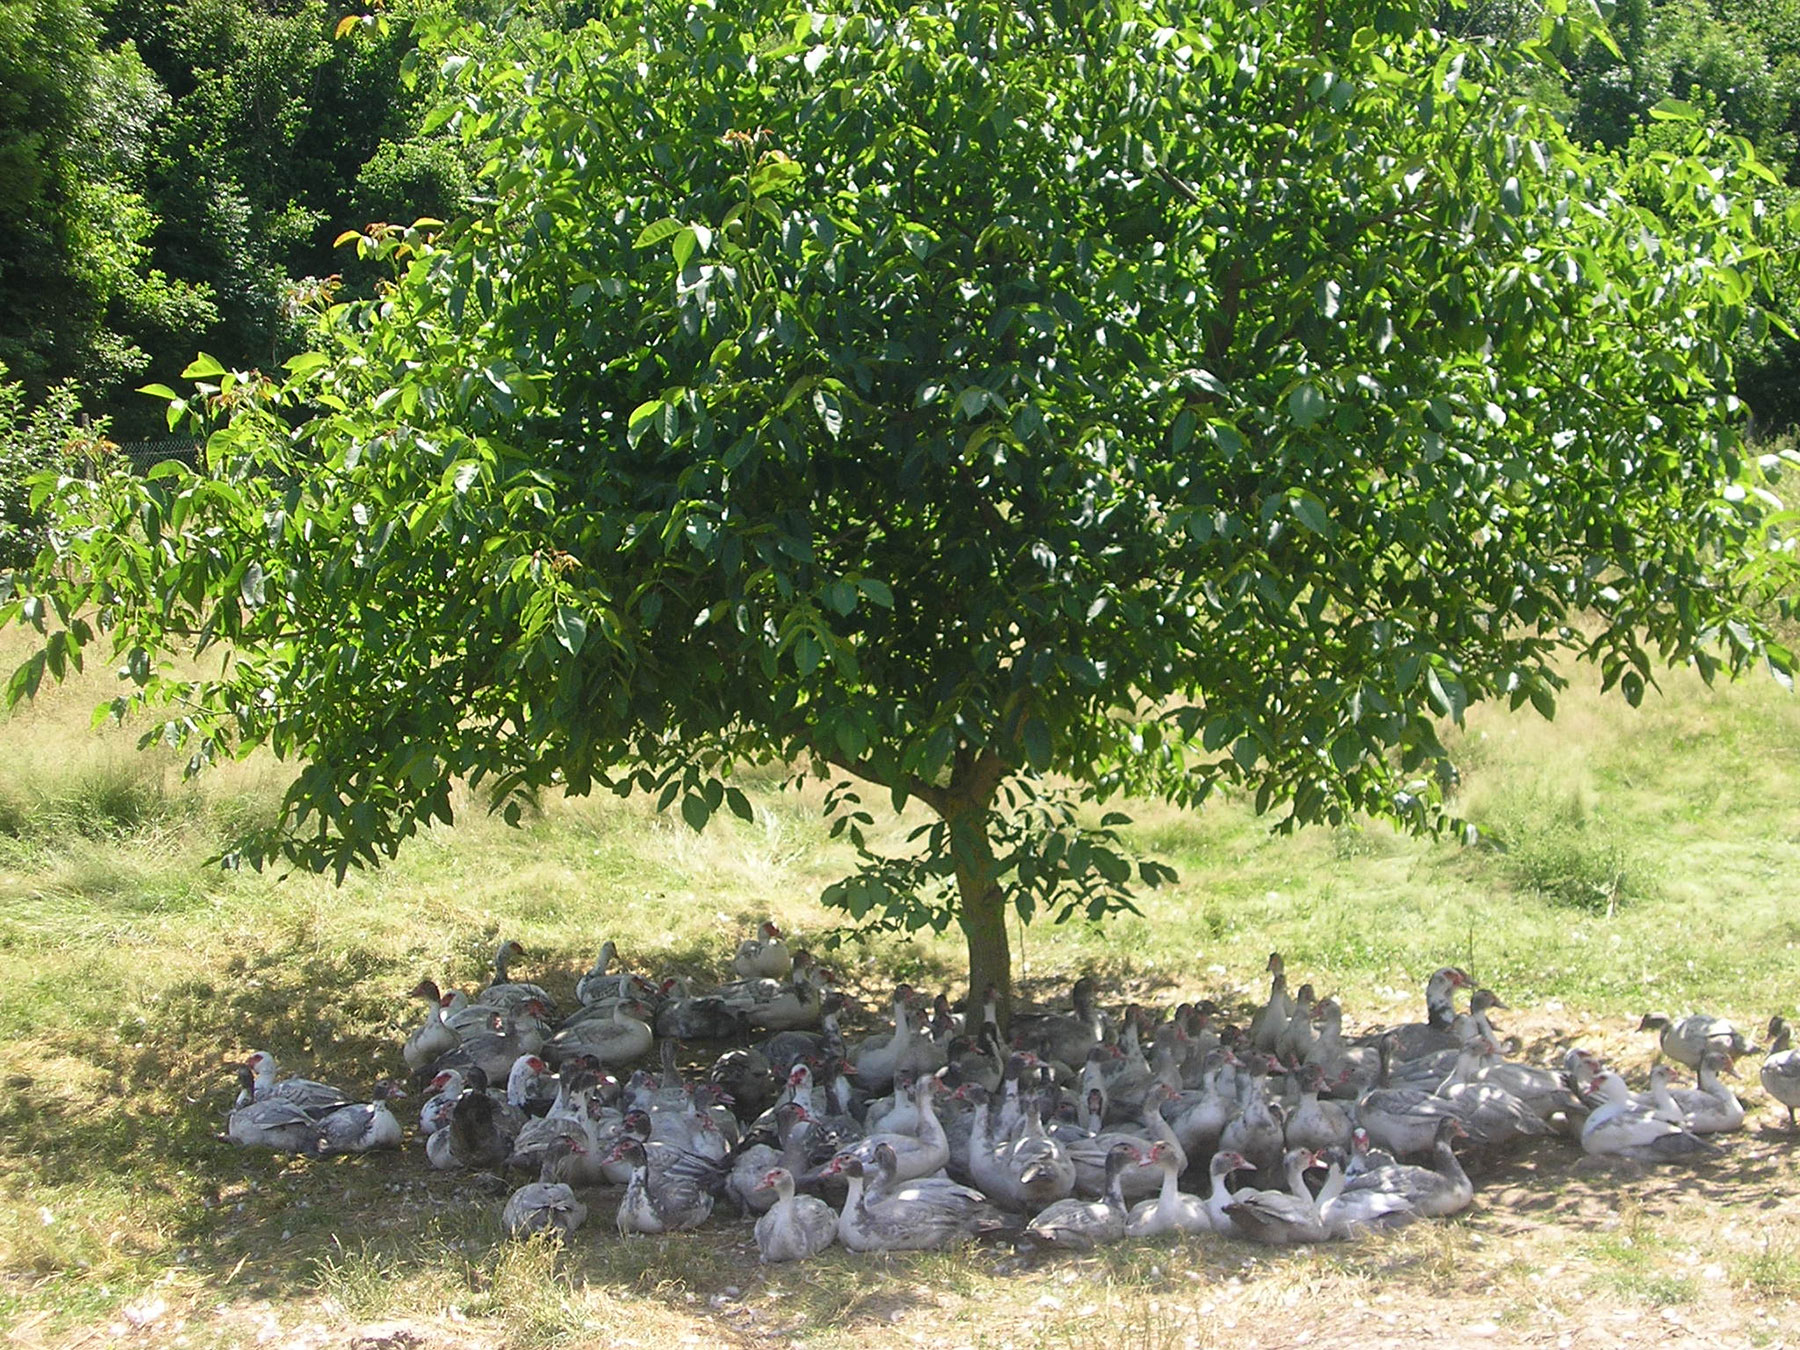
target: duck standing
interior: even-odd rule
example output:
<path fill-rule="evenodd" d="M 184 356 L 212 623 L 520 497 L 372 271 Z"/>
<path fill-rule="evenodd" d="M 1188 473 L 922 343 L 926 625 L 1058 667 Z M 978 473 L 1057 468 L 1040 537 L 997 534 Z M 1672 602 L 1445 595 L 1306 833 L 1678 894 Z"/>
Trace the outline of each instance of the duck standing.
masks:
<path fill-rule="evenodd" d="M 1769 1025 L 1770 1049 L 1760 1069 L 1760 1081 L 1765 1091 L 1788 1111 L 1791 1131 L 1800 1128 L 1796 1121 L 1796 1108 L 1800 1106 L 1800 1053 L 1791 1048 L 1791 1030 L 1783 1017 L 1773 1017 Z"/>

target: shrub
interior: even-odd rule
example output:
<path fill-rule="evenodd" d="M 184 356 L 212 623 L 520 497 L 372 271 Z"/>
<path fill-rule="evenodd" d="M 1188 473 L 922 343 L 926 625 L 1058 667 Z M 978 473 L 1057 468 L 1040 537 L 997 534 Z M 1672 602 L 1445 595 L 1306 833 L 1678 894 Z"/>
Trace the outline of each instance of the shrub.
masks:
<path fill-rule="evenodd" d="M 69 381 L 50 388 L 41 404 L 28 408 L 22 384 L 7 379 L 7 367 L 0 362 L 0 571 L 21 566 L 36 556 L 45 543 L 45 521 L 30 505 L 29 478 L 42 471 L 73 471 L 98 451 L 111 448 L 105 438 L 106 420 L 85 424 L 77 391 Z"/>
<path fill-rule="evenodd" d="M 1622 902 L 1649 894 L 1654 882 L 1650 865 L 1618 828 L 1590 811 L 1579 791 L 1556 792 L 1542 785 L 1515 791 L 1500 799 L 1481 822 L 1482 834 L 1498 856 L 1500 869 L 1514 886 L 1571 907 L 1611 915 Z"/>

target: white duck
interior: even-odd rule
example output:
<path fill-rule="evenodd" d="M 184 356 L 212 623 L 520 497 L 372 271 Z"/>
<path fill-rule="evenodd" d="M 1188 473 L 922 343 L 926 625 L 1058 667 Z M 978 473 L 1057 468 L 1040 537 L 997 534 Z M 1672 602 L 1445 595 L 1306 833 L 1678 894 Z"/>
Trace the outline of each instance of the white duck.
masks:
<path fill-rule="evenodd" d="M 1175 1154 L 1162 1140 L 1150 1147 L 1145 1163 L 1160 1168 L 1162 1180 L 1157 1197 L 1138 1203 L 1127 1216 L 1126 1229 L 1127 1236 L 1150 1236 L 1168 1232 L 1199 1233 L 1213 1231 L 1213 1222 L 1206 1203 L 1201 1197 L 1180 1191 L 1178 1187 L 1178 1171 Z"/>
<path fill-rule="evenodd" d="M 901 984 L 896 991 L 893 1004 L 894 1029 L 889 1036 L 868 1038 L 858 1044 L 851 1056 L 855 1067 L 853 1075 L 857 1086 L 870 1093 L 884 1093 L 891 1089 L 901 1059 L 910 1047 L 913 1032 L 909 1019 L 909 1006 L 914 993 L 909 985 Z"/>
<path fill-rule="evenodd" d="M 402 1127 L 388 1105 L 390 1101 L 402 1099 L 407 1095 L 397 1083 L 385 1082 L 376 1085 L 371 1102 L 345 1105 L 325 1115 L 318 1123 L 318 1144 L 322 1153 L 360 1153 L 400 1147 L 403 1141 Z"/>
<path fill-rule="evenodd" d="M 1719 1073 L 1731 1071 L 1730 1058 L 1716 1050 L 1709 1050 L 1703 1055 L 1698 1072 L 1698 1089 L 1672 1089 L 1669 1085 L 1667 1067 L 1659 1065 L 1652 1071 L 1651 1086 L 1659 1108 L 1675 1107 L 1677 1121 L 1696 1134 L 1723 1133 L 1743 1128 L 1745 1109 L 1733 1091 L 1719 1080 Z"/>
<path fill-rule="evenodd" d="M 740 943 L 731 963 L 733 974 L 740 979 L 766 978 L 779 980 L 786 978 L 792 969 L 792 957 L 781 930 L 773 921 L 765 921 L 758 926 L 757 935 Z"/>
<path fill-rule="evenodd" d="M 422 1137 L 428 1138 L 448 1125 L 452 1110 L 465 1085 L 464 1075 L 459 1070 L 449 1069 L 437 1073 L 427 1086 L 428 1096 L 421 1106 L 419 1118 L 419 1132 Z"/>
<path fill-rule="evenodd" d="M 424 1020 L 409 1036 L 401 1052 L 408 1067 L 416 1071 L 423 1069 L 456 1047 L 460 1037 L 444 1020 L 445 1006 L 444 998 L 435 982 L 424 978 L 410 992 L 410 996 L 422 1000 L 427 1008 Z"/>
<path fill-rule="evenodd" d="M 864 1187 L 865 1166 L 861 1159 L 839 1153 L 826 1170 L 845 1179 L 848 1191 L 838 1221 L 838 1240 L 852 1251 L 923 1250 L 950 1246 L 985 1232 L 1007 1227 L 1007 1220 L 980 1191 L 945 1180 L 920 1180 L 873 1192 Z"/>
<path fill-rule="evenodd" d="M 1125 1169 L 1141 1165 L 1148 1150 L 1130 1142 L 1122 1141 L 1111 1145 L 1106 1156 L 1102 1194 L 1098 1202 L 1070 1198 L 1061 1200 L 1042 1210 L 1026 1226 L 1024 1235 L 1046 1245 L 1076 1249 L 1088 1249 L 1100 1244 L 1120 1240 L 1126 1235 L 1127 1211 L 1122 1188 Z"/>
<path fill-rule="evenodd" d="M 654 1034 L 647 1018 L 653 1015 L 648 1005 L 628 998 L 618 1002 L 610 1019 L 583 1022 L 559 1032 L 552 1039 L 551 1044 L 563 1059 L 582 1054 L 591 1055 L 604 1066 L 613 1067 L 631 1064 L 649 1054 L 654 1044 Z"/>
<path fill-rule="evenodd" d="M 824 1201 L 810 1195 L 796 1196 L 794 1177 L 787 1168 L 777 1167 L 767 1170 L 759 1189 L 774 1191 L 776 1199 L 767 1211 L 758 1218 L 754 1230 L 761 1262 L 772 1263 L 808 1259 L 829 1247 L 837 1237 L 839 1218 Z"/>
<path fill-rule="evenodd" d="M 1375 1142 L 1401 1155 L 1424 1153 L 1431 1148 L 1440 1120 L 1446 1117 L 1462 1118 L 1462 1112 L 1453 1101 L 1418 1088 L 1391 1088 L 1379 1086 L 1365 1093 L 1357 1103 L 1357 1118 Z M 1396 1039 L 1390 1032 L 1380 1043 L 1384 1082 Z"/>
<path fill-rule="evenodd" d="M 350 1102 L 348 1096 L 340 1089 L 321 1082 L 293 1077 L 278 1080 L 278 1065 L 273 1055 L 265 1051 L 253 1051 L 245 1062 L 253 1077 L 253 1096 L 255 1101 L 279 1100 L 288 1102 L 306 1111 L 316 1119 Z"/>
<path fill-rule="evenodd" d="M 1061 1144 L 1045 1134 L 1036 1109 L 1024 1112 L 1022 1133 L 1013 1140 L 996 1140 L 993 1133 L 994 1105 L 980 1085 L 967 1085 L 958 1091 L 974 1106 L 969 1148 L 968 1172 L 975 1184 L 999 1205 L 1014 1211 L 1034 1213 L 1072 1194 L 1076 1179 L 1076 1167 Z"/>
<path fill-rule="evenodd" d="M 1084 1196 L 1102 1195 L 1107 1184 L 1105 1171 L 1112 1148 L 1121 1142 L 1130 1143 L 1146 1154 L 1150 1145 L 1159 1140 L 1168 1145 L 1178 1158 L 1178 1172 L 1186 1167 L 1187 1155 L 1161 1112 L 1161 1104 L 1173 1096 L 1165 1084 L 1156 1084 L 1146 1097 L 1140 1121 L 1140 1132 L 1108 1130 L 1083 1141 L 1065 1144 L 1066 1152 L 1077 1168 L 1076 1192 Z M 1154 1195 L 1160 1187 L 1160 1176 L 1147 1169 L 1134 1168 L 1121 1175 L 1125 1198 L 1133 1202 Z"/>
<path fill-rule="evenodd" d="M 607 1161 L 626 1163 L 632 1170 L 616 1215 L 616 1223 L 621 1236 L 635 1233 L 655 1235 L 697 1227 L 710 1216 L 713 1206 L 713 1197 L 691 1178 L 673 1169 L 653 1178 L 643 1141 L 626 1134 L 614 1147 Z"/>
<path fill-rule="evenodd" d="M 1348 1147 L 1353 1126 L 1344 1107 L 1334 1102 L 1319 1100 L 1325 1085 L 1325 1073 L 1318 1064 L 1309 1064 L 1302 1069 L 1300 1103 L 1288 1117 L 1284 1126 L 1286 1145 L 1292 1148 L 1304 1147 L 1317 1151 L 1335 1147 Z"/>
<path fill-rule="evenodd" d="M 1369 1190 L 1394 1193 L 1403 1196 L 1417 1213 L 1429 1217 L 1447 1217 L 1468 1208 L 1473 1203 L 1474 1187 L 1452 1148 L 1452 1141 L 1467 1134 L 1460 1121 L 1449 1116 L 1439 1122 L 1433 1144 L 1433 1164 L 1430 1168 L 1398 1163 L 1388 1158 L 1370 1165 L 1347 1180 L 1346 1192 Z M 1371 1153 L 1368 1132 L 1358 1129 L 1352 1137 L 1357 1158 L 1367 1159 Z"/>
<path fill-rule="evenodd" d="M 949 1161 L 950 1151 L 946 1133 L 934 1110 L 934 1097 L 940 1086 L 937 1079 L 922 1075 L 913 1083 L 912 1098 L 917 1115 L 917 1129 L 915 1134 L 884 1132 L 871 1135 L 851 1147 L 847 1152 L 872 1165 L 878 1148 L 886 1147 L 895 1157 L 894 1182 L 902 1183 L 931 1175 L 942 1170 Z"/>
<path fill-rule="evenodd" d="M 1284 1161 L 1289 1187 L 1287 1192 L 1249 1189 L 1238 1191 L 1224 1210 L 1234 1234 L 1273 1245 L 1320 1242 L 1332 1236 L 1320 1213 L 1319 1205 L 1305 1184 L 1304 1173 L 1319 1160 L 1309 1149 L 1293 1149 L 1286 1154 Z"/>
<path fill-rule="evenodd" d="M 1472 1139 L 1482 1144 L 1499 1145 L 1521 1137 L 1536 1137 L 1550 1133 L 1550 1129 L 1541 1116 L 1524 1102 L 1493 1082 L 1475 1080 L 1477 1067 L 1488 1053 L 1497 1054 L 1497 1049 L 1488 1042 L 1478 1040 L 1464 1047 L 1452 1072 L 1438 1088 L 1436 1094 L 1455 1105 Z"/>
<path fill-rule="evenodd" d="M 1706 1140 L 1677 1124 L 1660 1118 L 1634 1102 L 1630 1088 L 1616 1072 L 1605 1072 L 1590 1086 L 1599 1093 L 1602 1104 L 1588 1116 L 1581 1133 L 1582 1147 L 1591 1156 L 1618 1156 L 1644 1162 L 1693 1162 L 1711 1155 L 1713 1148 Z"/>
<path fill-rule="evenodd" d="M 1211 1187 L 1206 1202 L 1207 1215 L 1213 1232 L 1231 1233 L 1232 1225 L 1228 1210 L 1235 1201 L 1235 1195 L 1228 1182 L 1233 1172 L 1253 1170 L 1251 1163 L 1240 1154 L 1222 1149 L 1214 1155 L 1209 1167 Z"/>
<path fill-rule="evenodd" d="M 1348 1189 L 1338 1150 L 1333 1150 L 1329 1163 L 1328 1176 L 1317 1198 L 1320 1219 L 1332 1237 L 1338 1239 L 1357 1239 L 1376 1228 L 1395 1227 L 1411 1221 L 1418 1214 L 1406 1194 L 1367 1187 Z"/>
<path fill-rule="evenodd" d="M 227 1124 L 227 1139 L 241 1146 L 267 1148 L 278 1152 L 303 1153 L 315 1151 L 317 1145 L 318 1127 L 312 1115 L 296 1103 L 277 1098 L 262 1101 L 246 1100 L 245 1095 L 250 1090 L 247 1082 L 238 1105 L 230 1112 Z M 246 1067 L 239 1069 L 241 1078 L 250 1079 L 250 1070 Z"/>

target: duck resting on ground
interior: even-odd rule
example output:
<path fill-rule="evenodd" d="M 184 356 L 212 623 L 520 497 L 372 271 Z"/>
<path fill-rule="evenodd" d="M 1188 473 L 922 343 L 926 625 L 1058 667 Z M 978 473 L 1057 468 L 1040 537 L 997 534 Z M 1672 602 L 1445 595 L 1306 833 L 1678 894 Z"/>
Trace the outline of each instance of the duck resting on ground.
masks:
<path fill-rule="evenodd" d="M 347 1104 L 325 1115 L 317 1125 L 318 1147 L 321 1153 L 360 1153 L 401 1147 L 404 1131 L 387 1103 L 405 1098 L 406 1094 L 398 1083 L 384 1082 L 376 1085 L 370 1102 Z"/>
<path fill-rule="evenodd" d="M 513 1191 L 504 1208 L 502 1218 L 508 1232 L 518 1237 L 542 1231 L 553 1231 L 567 1235 L 583 1224 L 587 1216 L 587 1206 L 577 1198 L 569 1185 L 553 1179 L 563 1168 L 565 1158 L 585 1152 L 585 1145 L 579 1140 L 566 1137 L 555 1140 L 545 1153 L 540 1180 Z"/>
<path fill-rule="evenodd" d="M 1709 1049 L 1703 1056 L 1697 1072 L 1697 1089 L 1677 1089 L 1670 1086 L 1667 1066 L 1659 1065 L 1651 1071 L 1652 1095 L 1660 1114 L 1700 1135 L 1734 1131 L 1742 1127 L 1746 1112 L 1735 1093 L 1720 1080 L 1720 1073 L 1733 1073 L 1729 1057 L 1715 1049 Z"/>
<path fill-rule="evenodd" d="M 839 1153 L 828 1167 L 826 1173 L 844 1177 L 848 1188 L 838 1223 L 838 1240 L 852 1251 L 921 1250 L 948 1247 L 984 1233 L 1008 1228 L 1008 1220 L 980 1191 L 945 1180 L 922 1180 L 872 1192 L 864 1186 L 865 1168 L 861 1158 Z M 877 1165 L 884 1161 L 878 1152 Z"/>
<path fill-rule="evenodd" d="M 774 1191 L 776 1201 L 757 1220 L 754 1231 L 761 1262 L 772 1263 L 808 1259 L 831 1245 L 837 1238 L 838 1216 L 822 1199 L 808 1195 L 796 1195 L 794 1177 L 786 1168 L 776 1167 L 768 1170 L 757 1189 Z"/>
<path fill-rule="evenodd" d="M 268 1051 L 256 1050 L 247 1057 L 246 1064 L 253 1077 L 252 1095 L 255 1101 L 282 1100 L 301 1108 L 316 1119 L 349 1103 L 349 1096 L 340 1089 L 322 1082 L 294 1077 L 279 1080 L 276 1059 Z"/>
<path fill-rule="evenodd" d="M 1390 1156 L 1379 1161 L 1372 1159 L 1368 1132 L 1359 1129 L 1353 1133 L 1353 1149 L 1357 1158 L 1369 1161 L 1346 1181 L 1345 1193 L 1370 1190 L 1401 1195 L 1416 1212 L 1427 1217 L 1447 1217 L 1465 1210 L 1473 1203 L 1474 1187 L 1452 1148 L 1453 1139 L 1467 1136 L 1467 1129 L 1455 1117 L 1445 1117 L 1438 1122 L 1433 1145 L 1433 1163 L 1430 1168 L 1394 1162 Z"/>
<path fill-rule="evenodd" d="M 734 975 L 738 979 L 766 978 L 779 980 L 786 978 L 790 973 L 792 966 L 791 954 L 780 929 L 771 919 L 759 924 L 756 936 L 741 942 L 730 964 Z"/>
<path fill-rule="evenodd" d="M 296 1103 L 276 1097 L 261 1101 L 251 1100 L 253 1077 L 248 1066 L 240 1066 L 238 1072 L 241 1088 L 238 1103 L 228 1115 L 226 1138 L 242 1147 L 258 1147 L 286 1153 L 308 1153 L 317 1150 L 318 1124 L 311 1114 Z"/>
<path fill-rule="evenodd" d="M 1626 1081 L 1616 1072 L 1603 1072 L 1590 1086 L 1600 1094 L 1602 1104 L 1590 1114 L 1581 1131 L 1583 1151 L 1592 1156 L 1618 1156 L 1642 1162 L 1694 1162 L 1712 1156 L 1714 1148 L 1707 1140 L 1637 1104 Z"/>
<path fill-rule="evenodd" d="M 1147 1149 L 1122 1141 L 1112 1145 L 1107 1151 L 1102 1196 L 1098 1201 L 1087 1201 L 1071 1197 L 1054 1203 L 1042 1210 L 1026 1226 L 1024 1235 L 1043 1245 L 1086 1250 L 1102 1243 L 1119 1241 L 1125 1236 L 1128 1214 L 1123 1194 L 1123 1177 L 1127 1168 L 1140 1166 L 1145 1160 Z"/>
<path fill-rule="evenodd" d="M 1158 1196 L 1135 1205 L 1126 1219 L 1126 1235 L 1135 1237 L 1172 1232 L 1200 1233 L 1213 1231 L 1213 1221 L 1205 1201 L 1201 1197 L 1178 1190 L 1177 1154 L 1165 1142 L 1159 1140 L 1151 1146 L 1142 1164 L 1161 1168 L 1162 1183 Z"/>

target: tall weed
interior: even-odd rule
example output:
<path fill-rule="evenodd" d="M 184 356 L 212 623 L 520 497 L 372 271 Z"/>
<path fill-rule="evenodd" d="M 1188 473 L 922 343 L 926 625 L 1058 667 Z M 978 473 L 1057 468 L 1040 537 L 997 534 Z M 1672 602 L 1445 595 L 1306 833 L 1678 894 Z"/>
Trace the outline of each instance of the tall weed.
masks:
<path fill-rule="evenodd" d="M 1538 782 L 1505 790 L 1489 803 L 1479 825 L 1495 856 L 1497 869 L 1512 887 L 1561 905 L 1590 912 L 1613 914 L 1622 903 L 1655 894 L 1655 868 L 1621 828 L 1590 808 L 1579 789 L 1557 790 Z"/>

